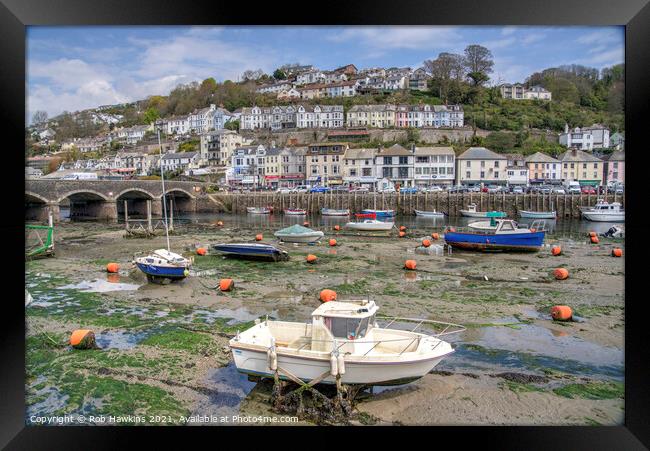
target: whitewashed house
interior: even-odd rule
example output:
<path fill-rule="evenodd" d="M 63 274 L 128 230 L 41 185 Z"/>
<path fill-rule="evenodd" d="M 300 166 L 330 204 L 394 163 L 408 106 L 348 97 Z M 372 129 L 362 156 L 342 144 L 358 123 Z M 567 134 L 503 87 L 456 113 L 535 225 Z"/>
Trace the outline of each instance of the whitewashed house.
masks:
<path fill-rule="evenodd" d="M 199 159 L 200 157 L 198 152 L 178 152 L 180 153 L 165 154 L 162 156 L 161 165 L 164 172 L 191 169 L 199 169 Z"/>
<path fill-rule="evenodd" d="M 296 115 L 296 128 L 339 128 L 344 126 L 344 109 L 342 105 L 320 105 L 310 106 L 298 105 Z"/>
<path fill-rule="evenodd" d="M 414 178 L 416 186 L 443 185 L 451 186 L 454 182 L 455 176 L 455 153 L 452 147 L 416 147 L 414 153 Z"/>
<path fill-rule="evenodd" d="M 321 71 L 315 70 L 306 71 L 301 73 L 296 76 L 295 85 L 301 85 L 317 83 L 323 83 L 325 80 L 325 75 Z"/>
<path fill-rule="evenodd" d="M 289 90 L 293 87 L 293 83 L 288 81 L 284 80 L 275 83 L 261 86 L 255 90 L 259 93 L 265 93 L 276 94 L 280 92 Z"/>

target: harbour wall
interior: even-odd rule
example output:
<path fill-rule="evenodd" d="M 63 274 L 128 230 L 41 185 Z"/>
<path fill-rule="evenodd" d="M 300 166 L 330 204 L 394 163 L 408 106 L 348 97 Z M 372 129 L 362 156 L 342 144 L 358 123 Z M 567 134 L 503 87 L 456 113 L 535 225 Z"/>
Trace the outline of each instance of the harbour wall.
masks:
<path fill-rule="evenodd" d="M 211 202 L 203 204 L 199 210 L 238 213 L 246 213 L 246 207 L 272 206 L 277 212 L 286 208 L 299 208 L 307 210 L 309 214 L 319 213 L 320 208 L 349 209 L 354 213 L 364 209 L 393 210 L 402 215 L 415 215 L 415 209 L 419 210 L 444 212 L 450 216 L 460 216 L 460 209 L 466 209 L 470 203 L 476 203 L 478 211 L 505 211 L 509 217 L 516 217 L 519 210 L 544 211 L 556 210 L 558 218 L 581 218 L 581 207 L 595 205 L 599 198 L 605 198 L 609 202 L 619 202 L 624 205 L 623 195 L 610 194 L 603 196 L 580 194 L 567 195 L 556 194 L 466 193 L 419 193 L 415 194 L 397 193 L 388 194 L 370 193 L 292 193 L 282 194 L 274 192 L 266 193 L 218 193 L 209 195 Z"/>

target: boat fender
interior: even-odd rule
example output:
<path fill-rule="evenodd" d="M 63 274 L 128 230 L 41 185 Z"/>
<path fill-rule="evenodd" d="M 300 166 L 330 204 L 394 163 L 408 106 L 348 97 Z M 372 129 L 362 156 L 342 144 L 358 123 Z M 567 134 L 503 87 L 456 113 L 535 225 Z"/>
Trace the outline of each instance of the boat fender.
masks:
<path fill-rule="evenodd" d="M 336 355 L 335 355 L 333 351 L 330 358 L 330 363 L 331 367 L 330 369 L 330 373 L 333 377 L 338 375 L 338 360 Z"/>
<path fill-rule="evenodd" d="M 345 374 L 345 366 L 344 355 L 343 355 L 339 353 L 338 357 L 337 358 L 338 374 L 343 375 Z"/>
<path fill-rule="evenodd" d="M 272 336 L 271 341 L 271 345 L 267 351 L 268 364 L 269 368 L 273 371 L 277 370 L 277 354 L 275 344 L 275 340 Z"/>

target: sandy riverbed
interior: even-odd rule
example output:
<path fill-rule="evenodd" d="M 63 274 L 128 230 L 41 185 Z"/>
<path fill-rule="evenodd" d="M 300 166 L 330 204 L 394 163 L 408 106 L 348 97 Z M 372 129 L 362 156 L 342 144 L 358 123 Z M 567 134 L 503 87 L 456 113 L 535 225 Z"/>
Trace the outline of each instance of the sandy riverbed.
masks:
<path fill-rule="evenodd" d="M 335 237 L 339 245 L 284 245 L 292 257 L 289 262 L 272 263 L 240 261 L 213 256 L 195 256 L 193 277 L 170 285 L 151 285 L 130 263 L 135 253 L 166 247 L 164 236 L 151 239 L 125 239 L 119 225 L 90 224 L 64 224 L 56 228 L 56 256 L 27 264 L 29 284 L 39 273 L 62 279 L 52 285 L 39 280 L 38 287 L 44 294 L 55 287 L 90 287 L 96 291 L 80 315 L 73 305 L 61 309 L 49 304 L 28 315 L 28 336 L 40 337 L 44 332 L 63 339 L 73 328 L 90 327 L 100 335 L 125 332 L 128 344 L 106 349 L 83 362 L 72 352 L 55 347 L 51 358 L 58 370 L 46 374 L 37 364 L 43 356 L 36 352 L 28 380 L 35 406 L 45 411 L 37 391 L 59 387 L 59 398 L 77 399 L 76 403 L 53 403 L 59 412 L 84 407 L 84 398 L 63 379 L 73 370 L 85 377 L 100 375 L 112 383 L 97 382 L 96 398 L 117 383 L 155 387 L 154 391 L 138 386 L 134 393 L 145 392 L 151 405 L 139 406 L 142 411 L 178 413 L 266 411 L 262 400 L 268 393 L 222 369 L 228 363 L 227 340 L 240 324 L 265 315 L 286 320 L 304 321 L 318 304 L 318 292 L 325 287 L 336 290 L 340 297 L 367 295 L 380 304 L 382 314 L 427 318 L 464 324 L 468 330 L 452 340 L 457 352 L 439 365 L 437 371 L 410 385 L 362 397 L 356 407 L 372 423 L 423 424 L 621 424 L 623 420 L 622 386 L 624 314 L 624 259 L 610 257 L 611 248 L 625 243 L 603 239 L 599 245 L 591 245 L 585 236 L 548 236 L 545 244 L 561 244 L 562 256 L 552 257 L 548 248 L 533 254 L 483 254 L 459 252 L 439 256 L 415 254 L 415 247 L 433 231 L 425 227 L 409 230 L 406 237 L 362 237 L 326 230 L 326 238 Z M 271 231 L 260 226 L 233 228 L 202 224 L 179 227 L 179 235 L 171 236 L 172 250 L 192 256 L 197 245 L 236 240 L 251 241 L 256 233 L 264 233 L 265 242 L 275 243 Z M 570 305 L 585 322 L 553 323 L 547 314 L 553 304 Z M 225 295 L 214 289 L 221 277 L 234 278 L 237 289 Z M 517 382 L 498 375 L 510 372 L 537 375 L 545 380 Z M 570 271 L 570 279 L 558 282 L 551 277 L 552 270 L 561 265 Z M 106 262 L 120 262 L 120 274 L 108 279 L 104 269 Z M 138 289 L 105 291 L 117 283 L 137 285 Z M 417 259 L 417 272 L 403 270 L 405 259 Z M 307 265 L 303 259 L 309 253 L 319 256 L 317 265 Z M 30 370 L 29 348 L 42 342 L 28 340 L 28 366 Z M 127 358 L 149 362 L 141 368 Z M 181 345 L 174 345 L 174 334 L 178 334 Z M 225 402 L 218 393 L 230 394 Z M 115 405 L 126 410 L 126 401 Z M 140 315 L 128 308 L 145 310 Z M 124 358 L 124 366 L 114 363 Z"/>

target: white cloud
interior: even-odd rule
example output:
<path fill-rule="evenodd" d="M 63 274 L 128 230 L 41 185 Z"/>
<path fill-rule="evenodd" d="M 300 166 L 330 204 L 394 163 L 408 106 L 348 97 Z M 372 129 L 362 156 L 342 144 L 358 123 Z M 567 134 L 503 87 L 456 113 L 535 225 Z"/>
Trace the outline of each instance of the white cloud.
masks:
<path fill-rule="evenodd" d="M 334 42 L 354 41 L 366 47 L 381 49 L 391 48 L 416 49 L 439 49 L 457 45 L 460 35 L 455 27 L 434 27 L 407 26 L 403 27 L 386 26 L 384 27 L 361 27 L 347 28 L 339 33 L 335 31 L 325 39 Z"/>
<path fill-rule="evenodd" d="M 593 65 L 601 67 L 607 67 L 622 63 L 624 62 L 624 47 L 615 48 L 605 51 L 601 51 L 586 58 L 582 59 L 576 61 L 577 64 L 588 65 Z"/>
<path fill-rule="evenodd" d="M 501 32 L 501 35 L 506 36 L 510 35 L 516 32 L 517 31 L 517 27 L 511 26 L 506 26 L 508 27 L 504 27 Z"/>
<path fill-rule="evenodd" d="M 613 29 L 605 29 L 599 30 L 580 36 L 577 40 L 578 43 L 585 44 L 601 44 L 616 43 L 623 44 L 623 35 L 620 30 Z"/>
<path fill-rule="evenodd" d="M 543 33 L 532 33 L 522 37 L 520 42 L 524 44 L 530 44 L 541 40 L 545 38 L 547 36 Z"/>

